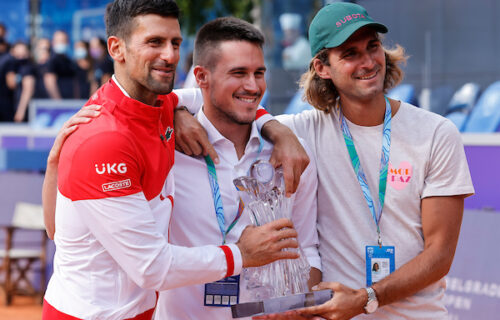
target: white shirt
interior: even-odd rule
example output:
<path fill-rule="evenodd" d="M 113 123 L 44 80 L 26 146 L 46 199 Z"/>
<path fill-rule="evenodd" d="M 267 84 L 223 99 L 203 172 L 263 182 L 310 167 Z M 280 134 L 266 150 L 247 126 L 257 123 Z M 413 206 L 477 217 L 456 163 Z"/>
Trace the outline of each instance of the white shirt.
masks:
<path fill-rule="evenodd" d="M 177 245 L 188 246 L 195 246 L 211 244 L 218 245 L 222 244 L 222 235 L 216 219 L 212 193 L 209 183 L 207 166 L 203 158 L 195 158 L 176 152 L 176 162 L 174 168 L 174 175 L 176 179 L 176 196 L 170 228 L 170 242 Z M 259 144 L 259 136 L 255 122 L 252 125 L 251 135 L 242 158 L 238 159 L 233 143 L 220 134 L 206 117 L 203 111 L 198 111 L 197 118 L 207 131 L 209 141 L 212 143 L 220 158 L 220 164 L 215 166 L 219 183 L 227 228 L 233 221 L 238 208 L 238 194 L 233 184 L 233 179 L 246 175 L 251 164 L 258 159 L 269 159 L 273 146 L 264 139 L 262 151 L 258 154 Z M 311 266 L 321 270 L 321 264 L 317 249 L 318 242 L 316 228 L 316 196 L 317 180 L 315 163 L 311 158 L 311 162 L 303 174 L 298 190 L 293 197 L 293 206 L 292 219 L 299 235 L 298 239 Z M 161 292 L 158 303 L 155 319 L 232 319 L 230 309 L 226 307 L 203 307 L 204 297 L 204 285 L 194 285 Z M 248 212 L 244 211 L 241 218 L 227 236 L 226 243 L 235 243 L 246 225 L 250 224 Z M 241 283 L 240 290 L 245 290 Z"/>
<path fill-rule="evenodd" d="M 383 244 L 395 246 L 396 269 L 413 259 L 424 250 L 421 208 L 421 200 L 426 197 L 437 196 L 468 195 L 474 192 L 462 142 L 459 132 L 450 121 L 440 116 L 402 102 L 401 107 L 393 118 L 387 187 L 384 207 L 380 225 Z M 353 169 L 340 128 L 337 110 L 328 114 L 317 110 L 309 110 L 296 115 L 281 115 L 277 119 L 289 126 L 298 136 L 306 140 L 316 159 L 319 180 L 318 189 L 318 229 L 323 270 L 323 281 L 337 281 L 353 288 L 366 287 L 365 246 L 377 244 L 376 228 Z M 442 300 L 446 285 L 442 279 L 412 296 L 380 308 L 373 315 L 360 315 L 355 319 L 443 319 L 446 315 L 446 309 Z M 362 165 L 372 194 L 377 197 L 383 126 L 363 127 L 348 123 Z"/>

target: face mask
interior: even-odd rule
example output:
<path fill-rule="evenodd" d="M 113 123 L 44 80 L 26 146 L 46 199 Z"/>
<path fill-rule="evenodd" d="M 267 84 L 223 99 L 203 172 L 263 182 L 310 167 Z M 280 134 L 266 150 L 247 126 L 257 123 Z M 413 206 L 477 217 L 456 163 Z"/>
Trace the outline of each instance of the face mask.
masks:
<path fill-rule="evenodd" d="M 67 53 L 68 49 L 68 45 L 66 44 L 56 44 L 55 46 L 54 44 L 53 51 L 57 54 L 63 54 Z"/>
<path fill-rule="evenodd" d="M 87 57 L 87 50 L 84 48 L 76 48 L 74 51 L 74 58 L 77 59 L 85 59 L 83 58 Z"/>
<path fill-rule="evenodd" d="M 99 48 L 91 48 L 90 50 L 90 54 L 92 58 L 97 59 L 101 58 L 102 54 L 103 54 L 103 50 Z"/>

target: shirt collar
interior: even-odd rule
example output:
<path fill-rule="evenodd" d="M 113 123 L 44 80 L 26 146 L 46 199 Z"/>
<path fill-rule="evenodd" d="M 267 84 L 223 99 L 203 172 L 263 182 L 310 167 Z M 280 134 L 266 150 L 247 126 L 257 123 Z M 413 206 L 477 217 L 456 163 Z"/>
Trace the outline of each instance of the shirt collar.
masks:
<path fill-rule="evenodd" d="M 112 76 L 112 78 L 113 80 L 117 86 L 122 92 L 126 97 L 130 98 L 130 96 L 126 91 L 121 85 L 117 79 L 114 73 Z"/>
<path fill-rule="evenodd" d="M 151 121 L 158 121 L 164 111 L 166 105 L 162 100 L 158 100 L 158 106 L 151 106 L 143 103 L 130 97 L 114 76 L 113 76 L 111 80 L 94 94 L 92 99 L 88 101 L 92 101 L 99 98 L 99 94 L 107 98 L 106 99 L 114 102 L 112 107 L 109 105 L 110 110 L 120 110 L 120 113 L 127 115 L 136 119 L 140 119 L 148 122 Z"/>
<path fill-rule="evenodd" d="M 200 123 L 206 130 L 209 142 L 213 145 L 221 141 L 229 140 L 220 133 L 205 115 L 202 107 L 195 116 Z M 250 137 L 246 147 L 246 150 L 250 146 L 254 145 L 258 147 L 260 143 L 260 135 L 257 128 L 255 120 L 252 124 Z"/>

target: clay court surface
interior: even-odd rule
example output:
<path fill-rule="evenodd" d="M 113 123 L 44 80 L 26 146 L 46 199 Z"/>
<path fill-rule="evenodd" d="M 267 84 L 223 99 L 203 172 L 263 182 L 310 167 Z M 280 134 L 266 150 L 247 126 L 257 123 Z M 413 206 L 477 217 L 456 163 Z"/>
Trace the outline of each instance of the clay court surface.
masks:
<path fill-rule="evenodd" d="M 8 308 L 4 304 L 0 304 L 0 320 L 42 320 L 42 306 L 39 302 L 39 300 L 31 297 L 15 296 L 13 299 L 13 303 Z"/>

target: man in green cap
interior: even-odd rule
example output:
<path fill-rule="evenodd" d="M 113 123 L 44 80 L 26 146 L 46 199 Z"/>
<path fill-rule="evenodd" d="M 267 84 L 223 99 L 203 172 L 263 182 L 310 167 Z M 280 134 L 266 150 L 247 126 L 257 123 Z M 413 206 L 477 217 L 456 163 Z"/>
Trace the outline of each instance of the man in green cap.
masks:
<path fill-rule="evenodd" d="M 291 127 L 298 136 L 304 139 L 315 154 L 319 178 L 318 193 L 318 228 L 324 281 L 317 289 L 333 289 L 334 297 L 324 305 L 304 309 L 301 315 L 319 315 L 324 319 L 445 319 L 447 313 L 443 301 L 446 284 L 444 278 L 451 266 L 459 234 L 463 211 L 464 198 L 474 192 L 459 132 L 451 122 L 440 116 L 403 102 L 387 98 L 383 94 L 401 81 L 403 73 L 398 64 L 407 60 L 400 45 L 391 51 L 383 47 L 379 33 L 387 33 L 387 27 L 374 21 L 363 7 L 352 3 L 336 2 L 321 9 L 310 24 L 309 33 L 312 57 L 309 70 L 301 77 L 306 99 L 315 109 L 291 116 L 281 116 L 277 119 Z M 294 315 L 286 314 L 287 319 L 292 319 Z"/>
<path fill-rule="evenodd" d="M 296 115 L 284 115 L 276 117 L 307 143 L 316 160 L 318 175 L 318 229 L 324 282 L 317 289 L 334 289 L 334 297 L 323 305 L 277 316 L 272 318 L 294 319 L 317 315 L 329 319 L 445 319 L 447 313 L 443 300 L 446 285 L 444 277 L 450 269 L 458 239 L 463 212 L 464 198 L 474 193 L 470 175 L 460 135 L 455 126 L 445 118 L 403 102 L 387 98 L 383 95 L 402 80 L 403 73 L 399 65 L 407 60 L 400 45 L 391 51 L 383 47 L 379 33 L 387 33 L 387 27 L 374 21 L 362 6 L 350 3 L 336 2 L 322 8 L 312 21 L 309 31 L 312 58 L 308 71 L 301 77 L 306 99 L 315 109 Z M 271 125 L 258 124 L 266 138 L 279 134 Z"/>

